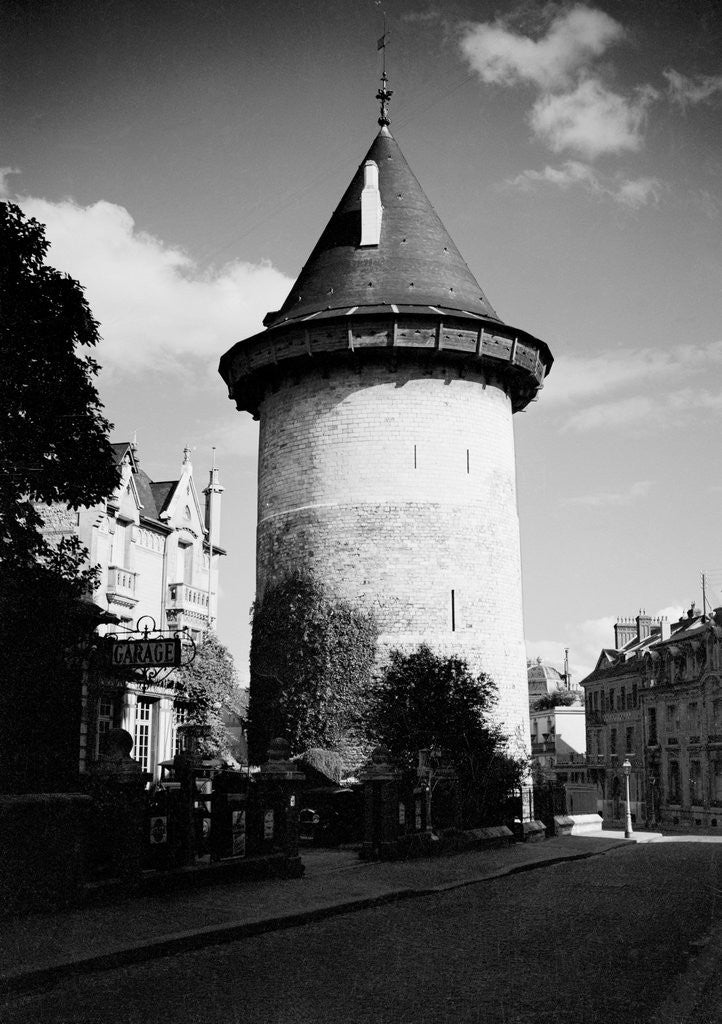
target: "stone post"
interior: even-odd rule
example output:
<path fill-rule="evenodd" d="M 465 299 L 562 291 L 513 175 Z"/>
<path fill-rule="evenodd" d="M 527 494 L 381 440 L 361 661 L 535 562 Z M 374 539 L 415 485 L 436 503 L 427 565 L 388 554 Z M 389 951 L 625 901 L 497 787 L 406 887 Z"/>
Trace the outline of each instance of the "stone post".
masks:
<path fill-rule="evenodd" d="M 132 882 L 139 877 L 142 867 L 145 842 L 144 828 L 145 820 L 145 786 L 150 777 L 130 755 L 133 744 L 133 737 L 125 729 L 112 729 L 103 736 L 99 758 L 91 767 L 91 795 L 93 799 L 93 821 L 95 833 L 92 837 L 99 868 L 106 874 Z"/>
<path fill-rule="evenodd" d="M 359 774 L 364 786 L 364 838 L 360 855 L 362 859 L 394 859 L 398 854 L 398 835 L 399 831 L 398 814 L 399 790 L 397 769 L 392 765 L 389 751 L 383 747 L 376 747 L 371 756 L 371 764 Z"/>
<path fill-rule="evenodd" d="M 290 877 L 301 877 L 304 869 L 298 850 L 298 791 L 305 777 L 289 759 L 290 747 L 285 739 L 275 738 L 270 745 L 267 764 L 262 765 L 257 776 L 263 812 L 263 832 L 262 849 L 267 853 L 280 852 L 284 854 L 284 874 Z"/>

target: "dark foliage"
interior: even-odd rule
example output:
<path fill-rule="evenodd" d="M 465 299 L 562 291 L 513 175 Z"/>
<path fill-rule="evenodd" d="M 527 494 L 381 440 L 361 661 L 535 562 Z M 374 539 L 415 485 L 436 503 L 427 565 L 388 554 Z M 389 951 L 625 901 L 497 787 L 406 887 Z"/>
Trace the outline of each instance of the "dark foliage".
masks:
<path fill-rule="evenodd" d="M 463 821 L 466 827 L 500 823 L 504 818 L 508 795 L 519 786 L 528 766 L 526 760 L 513 757 L 507 749 L 507 739 L 490 717 L 497 700 L 496 686 L 485 673 L 475 677 L 462 659 L 439 657 L 423 644 L 410 655 L 394 650 L 374 692 L 368 720 L 369 739 L 387 747 L 399 765 L 410 772 L 417 765 L 419 749 L 437 750 L 441 762 L 454 767 L 460 779 Z"/>
<path fill-rule="evenodd" d="M 96 626 L 93 607 L 81 598 L 92 588 L 93 573 L 84 568 L 86 553 L 73 538 L 54 548 L 43 539 L 38 504 L 60 502 L 73 509 L 102 501 L 117 485 L 117 471 L 93 377 L 98 373 L 97 362 L 79 350 L 97 345 L 98 330 L 78 282 L 44 264 L 47 247 L 43 226 L 25 217 L 17 206 L 0 202 L 0 512 L 0 644 L 3 660 L 0 706 L 5 736 L 0 759 L 4 784 L 12 788 L 64 788 L 77 770 L 82 649 Z"/>
<path fill-rule="evenodd" d="M 78 283 L 43 262 L 48 246 L 42 225 L 33 219 L 26 219 L 17 205 L 0 202 L 0 353 L 3 359 L 0 380 L 0 526 L 0 569 L 9 563 L 29 565 L 46 550 L 40 532 L 41 520 L 35 508 L 38 503 L 64 502 L 71 508 L 94 504 L 108 496 L 117 484 L 117 473 L 108 436 L 109 424 L 101 413 L 102 408 L 93 379 L 99 370 L 97 362 L 78 349 L 95 347 L 99 339 L 98 328 Z"/>
<path fill-rule="evenodd" d="M 313 576 L 295 573 L 268 588 L 262 601 L 254 604 L 251 652 L 251 682 L 249 734 L 250 759 L 257 764 L 265 759 L 270 740 L 276 736 L 287 738 L 294 753 L 313 747 L 336 749 L 358 733 L 364 716 L 376 653 L 377 626 L 371 616 L 327 595 Z"/>
<path fill-rule="evenodd" d="M 533 708 L 538 711 L 549 710 L 555 707 L 567 707 L 582 703 L 581 695 L 571 690 L 567 690 L 557 689 L 551 693 L 540 697 L 534 703 Z"/>

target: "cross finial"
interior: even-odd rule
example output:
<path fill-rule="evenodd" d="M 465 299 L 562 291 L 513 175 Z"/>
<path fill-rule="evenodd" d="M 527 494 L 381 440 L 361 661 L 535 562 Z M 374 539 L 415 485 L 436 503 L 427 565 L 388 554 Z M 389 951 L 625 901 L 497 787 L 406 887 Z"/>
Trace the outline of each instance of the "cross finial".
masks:
<path fill-rule="evenodd" d="M 380 126 L 385 127 L 390 124 L 390 119 L 388 115 L 388 104 L 393 93 L 393 91 L 387 88 L 388 79 L 385 70 L 380 78 L 382 83 L 375 97 L 380 101 L 380 114 L 378 120 Z"/>
<path fill-rule="evenodd" d="M 379 39 L 377 45 L 377 49 L 383 51 L 383 62 L 381 80 L 381 85 L 376 95 L 380 103 L 380 114 L 378 120 L 378 124 L 382 127 L 387 127 L 390 123 L 390 119 L 388 115 L 388 104 L 392 95 L 392 90 L 388 89 L 388 79 L 386 71 L 386 48 L 387 42 L 386 15 L 384 11 L 384 29 L 383 34 Z"/>

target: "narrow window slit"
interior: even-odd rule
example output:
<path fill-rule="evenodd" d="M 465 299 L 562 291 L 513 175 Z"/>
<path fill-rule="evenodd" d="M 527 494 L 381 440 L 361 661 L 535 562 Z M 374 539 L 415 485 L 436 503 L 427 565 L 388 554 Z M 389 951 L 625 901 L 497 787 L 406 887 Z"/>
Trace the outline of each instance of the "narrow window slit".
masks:
<path fill-rule="evenodd" d="M 455 632 L 455 592 L 452 588 L 451 593 L 451 630 Z"/>
<path fill-rule="evenodd" d="M 414 469 L 417 469 L 417 447 L 415 443 L 414 446 Z"/>
<path fill-rule="evenodd" d="M 468 475 L 470 472 L 470 451 L 467 447 L 466 454 L 466 469 Z"/>

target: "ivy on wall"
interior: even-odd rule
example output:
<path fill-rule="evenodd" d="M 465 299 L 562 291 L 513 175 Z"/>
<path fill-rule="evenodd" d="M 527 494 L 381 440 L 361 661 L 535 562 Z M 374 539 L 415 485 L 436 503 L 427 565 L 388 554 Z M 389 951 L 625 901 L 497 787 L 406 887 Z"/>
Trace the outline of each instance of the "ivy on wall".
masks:
<path fill-rule="evenodd" d="M 278 735 L 288 740 L 294 753 L 313 747 L 337 749 L 359 732 L 364 717 L 376 656 L 377 626 L 374 617 L 327 593 L 319 580 L 313 575 L 295 572 L 267 588 L 262 601 L 254 603 L 252 621 L 249 744 L 251 761 L 256 764 L 264 760 L 271 739 Z"/>

